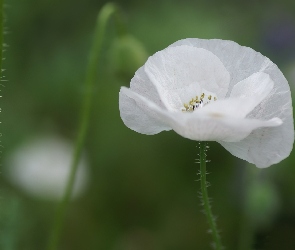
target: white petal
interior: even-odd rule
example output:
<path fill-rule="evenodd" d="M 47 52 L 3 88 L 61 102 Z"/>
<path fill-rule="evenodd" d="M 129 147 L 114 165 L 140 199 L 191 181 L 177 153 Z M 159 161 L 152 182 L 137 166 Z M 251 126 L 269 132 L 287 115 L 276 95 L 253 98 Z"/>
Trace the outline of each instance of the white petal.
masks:
<path fill-rule="evenodd" d="M 190 101 L 192 94 L 195 96 L 202 93 L 191 93 L 194 84 L 196 86 L 196 92 L 200 89 L 205 89 L 216 94 L 219 97 L 223 97 L 227 92 L 230 77 L 226 69 L 217 57 L 207 50 L 195 48 L 190 46 L 178 46 L 180 47 L 168 48 L 158 52 L 149 58 L 144 67 L 146 73 L 158 91 L 161 98 L 167 109 L 172 110 L 179 110 L 183 105 L 183 96 L 187 96 L 186 102 Z"/>
<path fill-rule="evenodd" d="M 155 113 L 149 107 L 143 103 L 139 101 L 136 102 L 135 100 L 129 97 L 126 93 L 127 88 L 122 87 L 119 94 L 119 103 L 120 115 L 125 125 L 131 129 L 139 133 L 151 135 L 156 134 L 162 131 L 171 129 L 163 124 L 159 119 Z"/>
<path fill-rule="evenodd" d="M 275 118 L 267 121 L 262 121 L 251 119 L 243 119 L 224 116 L 218 116 L 205 113 L 198 114 L 198 112 L 191 113 L 173 112 L 161 109 L 155 104 L 131 90 L 123 87 L 120 91 L 135 101 L 139 105 L 147 106 L 149 110 L 154 113 L 154 117 L 157 117 L 157 119 L 167 126 L 173 128 L 173 130 L 182 136 L 193 140 L 210 141 L 220 140 L 231 141 L 238 141 L 246 137 L 254 130 L 261 127 L 267 127 L 278 126 L 282 123 L 280 119 Z"/>
<path fill-rule="evenodd" d="M 248 47 L 242 46 L 232 41 L 223 40 L 217 39 L 197 39 L 193 38 L 191 39 L 186 39 L 180 40 L 174 43 L 167 48 L 174 47 L 186 45 L 198 48 L 202 48 L 207 50 L 211 52 L 216 56 L 217 56 L 222 63 L 230 74 L 230 80 L 228 96 L 229 96 L 231 90 L 235 84 L 245 79 L 251 75 L 257 72 L 264 72 L 269 74 L 271 78 L 275 81 L 274 75 L 278 74 L 282 74 L 275 64 L 268 59 L 268 58 Z"/>
<path fill-rule="evenodd" d="M 169 130 L 171 129 L 164 126 L 158 120 L 153 118 L 151 113 L 145 106 L 141 105 L 141 106 L 137 105 L 135 101 L 129 97 L 125 95 L 121 90 L 119 96 L 119 104 L 120 114 L 123 121 L 126 126 L 135 131 L 140 133 L 149 135 L 156 134 L 164 130 Z M 136 71 L 135 75 L 132 79 L 130 84 L 130 88 L 135 92 L 147 98 L 161 107 L 164 107 L 162 103 L 155 87 L 149 79 L 143 69 L 143 66 Z"/>
<path fill-rule="evenodd" d="M 201 109 L 194 111 L 201 113 L 212 113 L 234 117 L 239 118 L 244 118 L 248 114 L 259 104 L 263 101 L 273 88 L 274 82 L 270 79 L 269 75 L 261 72 L 253 74 L 246 79 L 236 84 L 232 90 L 230 98 L 219 100 L 212 102 Z"/>
<path fill-rule="evenodd" d="M 230 96 L 231 97 L 247 98 L 252 96 L 259 99 L 258 103 L 260 103 L 271 91 L 273 89 L 274 83 L 268 74 L 267 74 L 263 72 L 258 72 L 251 75 L 247 78 L 239 82 L 235 85 L 233 87 Z"/>
<path fill-rule="evenodd" d="M 270 78 L 271 77 L 267 74 L 262 72 L 258 72 L 253 74 L 244 80 L 241 81 L 236 84 L 233 88 L 231 92 L 230 97 L 234 97 L 244 99 L 247 101 L 249 109 L 247 113 L 247 114 L 251 111 L 267 97 L 273 89 L 274 83 Z"/>
<path fill-rule="evenodd" d="M 251 97 L 247 98 L 229 98 L 212 102 L 206 105 L 202 108 L 196 110 L 193 112 L 200 114 L 213 114 L 216 116 L 226 116 L 234 118 L 245 118 L 248 113 L 253 110 L 254 103 L 257 101 L 255 97 Z"/>
<path fill-rule="evenodd" d="M 131 90 L 147 98 L 156 104 L 161 107 L 164 107 L 160 99 L 160 97 L 155 86 L 154 85 L 150 80 L 144 70 L 144 67 L 141 67 L 136 71 L 134 76 L 131 81 L 130 86 Z"/>
<path fill-rule="evenodd" d="M 274 128 L 265 128 L 256 130 L 243 140 L 235 143 L 227 143 L 219 142 L 234 155 L 249 162 L 253 163 L 259 167 L 266 167 L 279 162 L 288 156 L 292 150 L 294 139 L 294 128 L 292 110 L 292 103 L 290 89 L 288 84 L 282 73 L 274 63 L 264 56 L 250 48 L 238 45 L 236 42 L 214 39 L 210 40 L 196 39 L 183 39 L 171 45 L 173 47 L 183 45 L 187 45 L 199 48 L 203 48 L 210 51 L 219 58 L 230 74 L 231 78 L 227 95 L 228 97 L 236 84 L 241 81 L 258 72 L 262 72 L 268 74 L 272 80 L 274 84 L 273 90 L 269 94 L 247 117 L 249 118 L 265 120 L 275 117 L 279 118 L 284 122 L 281 126 Z"/>
<path fill-rule="evenodd" d="M 238 142 L 231 143 L 223 141 L 219 141 L 220 144 L 232 154 L 251 163 L 255 164 L 259 168 L 265 168 L 277 163 L 278 163 L 290 155 L 290 143 L 292 148 L 293 141 L 294 135 L 294 131 L 289 128 L 293 128 L 293 122 L 284 122 L 281 126 L 277 127 L 269 128 L 261 128 L 254 131 L 246 138 Z M 290 131 L 289 137 L 290 137 L 292 141 L 291 144 L 289 139 L 285 137 L 284 132 L 284 128 Z"/>
<path fill-rule="evenodd" d="M 184 137 L 194 140 L 203 141 L 218 141 L 220 140 L 230 142 L 234 142 L 239 141 L 245 138 L 254 130 L 258 128 L 265 127 L 272 127 L 281 125 L 282 121 L 278 118 L 274 118 L 268 121 L 264 121 L 253 119 L 248 119 L 236 118 L 224 116 L 220 116 L 213 113 L 210 115 L 200 115 L 196 116 L 188 114 L 188 116 L 185 122 L 181 122 L 181 116 L 176 116 L 174 123 L 170 125 L 176 132 Z"/>

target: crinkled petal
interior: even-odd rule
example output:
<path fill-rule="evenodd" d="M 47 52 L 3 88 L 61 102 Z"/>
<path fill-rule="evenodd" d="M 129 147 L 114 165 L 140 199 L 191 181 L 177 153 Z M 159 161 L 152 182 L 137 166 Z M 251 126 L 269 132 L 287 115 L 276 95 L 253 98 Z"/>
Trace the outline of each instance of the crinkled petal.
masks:
<path fill-rule="evenodd" d="M 254 98 L 247 98 L 249 99 L 241 98 L 229 98 L 227 99 L 219 100 L 209 104 L 201 108 L 194 111 L 194 113 L 203 114 L 207 114 L 213 116 L 217 116 L 221 117 L 226 116 L 234 118 L 245 118 L 248 113 L 252 110 L 253 106 L 253 102 L 255 102 Z"/>
<path fill-rule="evenodd" d="M 252 132 L 249 136 L 242 140 L 237 142 L 232 142 L 218 141 L 222 146 L 232 154 L 251 163 L 255 164 L 259 168 L 265 168 L 277 163 L 288 156 L 290 151 L 290 145 L 285 140 L 284 130 L 280 127 L 284 126 L 287 127 L 292 127 L 294 123 L 287 122 L 289 123 L 284 122 L 281 126 L 277 127 L 268 128 L 261 128 L 256 130 Z M 290 139 L 294 138 L 294 133 L 292 130 L 290 133 Z"/>
<path fill-rule="evenodd" d="M 249 107 L 247 114 L 249 113 L 269 95 L 273 88 L 274 84 L 269 75 L 265 73 L 261 72 L 258 72 L 253 74 L 247 78 L 237 83 L 233 88 L 230 95 L 230 98 L 237 98 L 245 100 L 248 104 L 248 109 Z"/>
<path fill-rule="evenodd" d="M 258 167 L 266 167 L 279 162 L 288 156 L 292 149 L 294 141 L 294 129 L 291 94 L 289 86 L 286 79 L 276 65 L 264 56 L 250 48 L 238 45 L 236 42 L 214 39 L 210 40 L 196 39 L 184 39 L 172 44 L 171 47 L 186 45 L 208 50 L 218 57 L 230 74 L 231 77 L 227 96 L 229 96 L 239 82 L 249 77 L 253 74 L 258 72 L 262 72 L 269 75 L 274 84 L 272 91 L 266 96 L 262 102 L 258 105 L 248 114 L 247 118 L 266 120 L 275 117 L 279 118 L 284 122 L 281 126 L 274 128 L 268 128 L 258 129 L 254 131 L 246 138 L 238 142 L 232 143 L 220 142 L 224 147 L 234 155 L 249 162 L 254 164 Z"/>
<path fill-rule="evenodd" d="M 179 110 L 183 105 L 183 96 L 187 95 L 187 103 L 190 99 L 189 96 L 193 94 L 195 96 L 202 93 L 198 93 L 198 89 L 204 89 L 214 93 L 219 97 L 224 97 L 227 92 L 230 79 L 230 75 L 218 58 L 213 54 L 211 52 L 204 49 L 195 48 L 191 46 L 178 46 L 180 47 L 168 48 L 158 52 L 149 58 L 144 67 L 144 69 L 150 80 L 156 88 L 160 97 L 168 110 Z M 197 86 L 195 90 L 193 88 L 193 86 Z M 197 93 L 192 93 L 193 89 Z"/>
<path fill-rule="evenodd" d="M 210 113 L 204 113 L 198 114 L 198 112 L 190 113 L 173 112 L 162 109 L 152 102 L 131 90 L 126 88 L 122 88 L 121 92 L 135 101 L 137 105 L 145 106 L 153 112 L 159 121 L 160 121 L 168 127 L 170 127 L 176 132 L 184 137 L 194 140 L 209 141 L 221 140 L 228 141 L 237 141 L 246 137 L 254 130 L 258 128 L 265 127 L 279 126 L 282 123 L 280 119 L 276 118 L 266 121 L 262 121 L 254 119 L 245 119 L 222 116 L 211 115 Z"/>
<path fill-rule="evenodd" d="M 236 84 L 232 90 L 230 98 L 215 101 L 194 112 L 205 113 L 213 113 L 217 115 L 222 116 L 226 115 L 238 118 L 244 118 L 259 104 L 266 98 L 273 88 L 273 82 L 270 78 L 269 75 L 261 72 L 259 72 L 252 75 L 246 79 Z"/>
<path fill-rule="evenodd" d="M 156 119 L 158 118 L 153 118 L 153 115 L 150 110 L 146 109 L 146 107 L 142 105 L 141 106 L 137 105 L 135 101 L 127 96 L 120 90 L 119 97 L 119 104 L 120 114 L 123 121 L 126 126 L 135 131 L 140 133 L 149 135 L 156 134 L 162 131 L 171 129 L 164 126 Z M 141 95 L 150 100 L 159 106 L 164 107 L 161 101 L 157 91 L 155 87 L 148 77 L 144 71 L 143 66 L 136 71 L 136 72 L 130 83 L 130 89 L 135 92 Z"/>
<path fill-rule="evenodd" d="M 185 123 L 179 122 L 179 119 L 175 120 L 174 124 L 171 124 L 172 128 L 179 134 L 189 139 L 201 141 L 218 141 L 220 140 L 230 142 L 234 142 L 239 141 L 245 138 L 254 130 L 258 128 L 265 127 L 272 127 L 281 125 L 282 121 L 278 118 L 274 118 L 270 120 L 265 121 L 253 119 L 248 119 L 228 117 L 227 116 L 221 117 L 213 115 L 211 116 L 192 116 L 188 117 Z"/>
<path fill-rule="evenodd" d="M 141 102 L 137 102 L 133 99 L 126 95 L 126 88 L 122 87 L 119 93 L 119 104 L 120 114 L 121 118 L 126 126 L 135 131 L 139 133 L 151 135 L 156 134 L 162 131 L 167 130 L 172 130 L 160 121 L 156 113 L 148 107 L 145 103 Z"/>
<path fill-rule="evenodd" d="M 161 100 L 156 88 L 152 82 L 150 80 L 144 70 L 144 67 L 140 67 L 136 72 L 134 76 L 131 80 L 130 87 L 133 91 L 147 98 L 156 104 L 161 107 L 164 107 Z"/>
<path fill-rule="evenodd" d="M 230 94 L 230 97 L 236 97 L 243 98 L 254 97 L 258 99 L 256 104 L 259 104 L 271 91 L 273 89 L 274 83 L 268 74 L 267 74 L 263 72 L 256 72 L 258 73 L 254 73 L 247 78 L 239 82 L 235 85 L 233 87 Z"/>

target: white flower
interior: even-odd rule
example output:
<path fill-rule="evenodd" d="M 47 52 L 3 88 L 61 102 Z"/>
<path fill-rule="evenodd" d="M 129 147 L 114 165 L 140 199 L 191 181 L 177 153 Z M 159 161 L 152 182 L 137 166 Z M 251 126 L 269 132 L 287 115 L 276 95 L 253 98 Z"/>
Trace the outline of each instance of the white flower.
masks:
<path fill-rule="evenodd" d="M 8 158 L 6 162 L 5 174 L 12 183 L 30 195 L 40 198 L 44 198 L 52 200 L 58 200 L 63 196 L 65 188 L 70 172 L 71 162 L 73 151 L 73 145 L 69 142 L 55 136 L 45 136 L 27 142 L 14 151 Z M 72 197 L 77 197 L 85 190 L 88 178 L 88 165 L 84 156 L 82 158 L 79 164 L 73 189 L 73 193 Z"/>
<path fill-rule="evenodd" d="M 149 135 L 172 129 L 182 136 L 193 140 L 204 141 L 217 141 L 232 154 L 257 166 L 263 168 L 279 162 L 290 154 L 294 140 L 294 131 L 291 95 L 289 86 L 284 76 L 274 63 L 259 53 L 247 47 L 241 46 L 234 42 L 221 40 L 184 39 L 177 42 L 150 57 L 142 68 L 138 69 L 131 81 L 130 88 L 122 87 L 119 96 L 119 104 L 121 117 L 126 126 L 137 132 Z"/>

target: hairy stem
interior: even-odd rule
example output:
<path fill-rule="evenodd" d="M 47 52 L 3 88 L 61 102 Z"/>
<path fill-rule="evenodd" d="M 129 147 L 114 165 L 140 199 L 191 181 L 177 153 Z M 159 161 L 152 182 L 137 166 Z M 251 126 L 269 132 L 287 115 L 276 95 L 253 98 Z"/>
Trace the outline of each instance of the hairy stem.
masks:
<path fill-rule="evenodd" d="M 210 229 L 210 231 L 212 234 L 214 242 L 214 246 L 216 250 L 221 250 L 222 246 L 219 234 L 217 230 L 217 228 L 215 220 L 211 210 L 211 206 L 209 200 L 207 188 L 208 184 L 206 180 L 206 142 L 200 142 L 200 179 L 201 183 L 202 203 L 207 219 Z"/>
<path fill-rule="evenodd" d="M 3 0 L 0 0 L 0 69 L 1 73 L 0 71 L 0 76 L 2 76 L 2 68 L 3 52 L 3 41 L 4 27 L 4 23 L 3 25 L 4 21 L 3 12 L 4 11 L 3 8 L 4 7 L 3 4 Z"/>
<path fill-rule="evenodd" d="M 56 215 L 54 219 L 52 233 L 49 241 L 48 250 L 55 250 L 57 249 L 66 212 L 67 207 L 69 203 L 74 183 L 78 165 L 89 125 L 89 122 L 91 106 L 93 90 L 97 72 L 97 66 L 100 59 L 103 42 L 107 24 L 111 17 L 114 15 L 116 23 L 116 27 L 119 35 L 122 35 L 125 31 L 124 25 L 120 18 L 120 12 L 116 5 L 109 3 L 104 5 L 98 15 L 97 20 L 93 44 L 90 52 L 88 65 L 86 73 L 85 86 L 84 98 L 81 111 L 81 118 L 74 152 L 72 160 L 71 169 L 63 197 L 58 206 Z"/>

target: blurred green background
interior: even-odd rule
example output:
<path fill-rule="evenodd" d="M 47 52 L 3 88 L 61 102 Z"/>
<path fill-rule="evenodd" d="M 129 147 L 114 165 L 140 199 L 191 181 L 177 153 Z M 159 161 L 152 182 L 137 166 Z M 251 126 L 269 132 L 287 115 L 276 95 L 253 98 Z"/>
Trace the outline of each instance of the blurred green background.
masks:
<path fill-rule="evenodd" d="M 210 249 L 211 235 L 207 233 L 208 228 L 199 200 L 200 183 L 196 182 L 198 165 L 194 163 L 198 153 L 197 142 L 184 139 L 172 131 L 152 136 L 141 135 L 128 129 L 121 120 L 118 107 L 118 94 L 121 85 L 129 86 L 129 82 L 140 63 L 126 59 L 124 65 L 132 65 L 124 70 L 116 67 L 114 57 L 115 28 L 112 21 L 108 27 L 103 53 L 103 60 L 97 68 L 98 80 L 95 88 L 90 127 L 85 148 L 89 165 L 89 176 L 87 189 L 69 205 L 59 249 L 70 250 L 173 250 Z M 1 142 L 5 146 L 1 156 L 3 172 L 8 166 L 5 159 L 27 141 L 44 134 L 54 134 L 71 141 L 76 138 L 88 54 L 91 46 L 98 11 L 107 2 L 95 0 L 74 1 L 66 0 L 20 1 L 10 0 L 5 8 L 7 33 L 4 40 L 9 46 L 5 54 L 5 75 L 9 80 L 2 89 Z M 129 32 L 141 42 L 149 56 L 176 41 L 185 38 L 217 38 L 231 40 L 260 52 L 276 63 L 286 76 L 291 88 L 295 89 L 295 1 L 204 1 L 147 1 L 123 0 L 117 2 L 124 14 Z M 243 242 L 253 232 L 253 249 L 271 249 L 290 250 L 295 249 L 295 157 L 294 149 L 289 158 L 270 168 L 259 171 L 253 166 L 236 158 L 215 142 L 210 142 L 208 178 L 211 184 L 208 192 L 213 199 L 213 213 L 218 215 L 217 222 L 226 249 L 242 249 Z M 46 248 L 57 201 L 34 197 L 11 183 L 2 173 L 0 179 L 0 250 L 38 250 Z"/>

